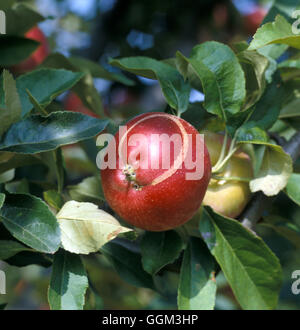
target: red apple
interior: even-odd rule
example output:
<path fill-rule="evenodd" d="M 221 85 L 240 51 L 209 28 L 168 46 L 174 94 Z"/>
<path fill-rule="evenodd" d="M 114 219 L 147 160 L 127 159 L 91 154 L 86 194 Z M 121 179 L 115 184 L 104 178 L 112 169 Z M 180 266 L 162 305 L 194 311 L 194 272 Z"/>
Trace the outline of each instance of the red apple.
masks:
<path fill-rule="evenodd" d="M 256 7 L 254 11 L 249 14 L 245 15 L 244 20 L 245 28 L 248 33 L 252 35 L 255 34 L 257 29 L 258 29 L 267 13 L 266 9 L 265 9 L 262 7 Z"/>
<path fill-rule="evenodd" d="M 81 99 L 74 93 L 72 92 L 70 92 L 67 96 L 64 102 L 64 108 L 67 110 L 75 112 L 78 112 L 97 118 L 99 117 L 94 113 L 82 103 Z"/>
<path fill-rule="evenodd" d="M 136 117 L 127 123 L 127 130 L 125 134 L 116 133 L 115 137 L 116 149 L 113 148 L 114 142 L 109 143 L 107 150 L 113 150 L 117 161 L 116 169 L 106 168 L 101 170 L 102 185 L 106 200 L 113 210 L 129 223 L 140 228 L 151 231 L 159 231 L 168 230 L 181 225 L 190 219 L 199 209 L 209 182 L 211 173 L 211 166 L 208 151 L 199 133 L 194 127 L 184 120 L 172 115 L 164 113 L 147 113 Z M 195 162 L 198 156 L 202 156 L 203 175 L 193 180 L 187 178 L 187 174 L 195 173 L 195 169 L 189 169 L 184 160 L 188 153 Z M 161 144 L 154 141 L 153 136 L 163 136 L 170 138 L 175 133 L 181 140 L 180 148 L 176 149 L 171 142 L 170 152 L 166 153 Z M 123 159 L 123 165 L 117 166 L 121 156 L 123 148 L 127 146 L 127 157 Z M 170 167 L 162 165 L 167 156 L 169 155 Z M 134 143 L 129 142 L 133 137 L 137 138 Z M 153 169 L 153 163 L 160 164 Z M 107 161 L 109 153 L 103 159 Z M 197 145 L 196 140 L 202 141 Z"/>
<path fill-rule="evenodd" d="M 25 35 L 26 38 L 34 40 L 40 42 L 40 46 L 31 54 L 29 58 L 25 60 L 21 63 L 13 67 L 13 71 L 18 74 L 21 74 L 26 72 L 31 71 L 41 64 L 49 54 L 50 52 L 48 43 L 47 39 L 42 31 L 36 26 L 27 32 Z"/>

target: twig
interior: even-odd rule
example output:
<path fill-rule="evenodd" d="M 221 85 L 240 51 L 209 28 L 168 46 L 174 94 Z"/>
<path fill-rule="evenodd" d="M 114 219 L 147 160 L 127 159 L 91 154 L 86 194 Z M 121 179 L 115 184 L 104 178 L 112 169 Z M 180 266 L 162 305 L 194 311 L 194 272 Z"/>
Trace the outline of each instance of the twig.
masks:
<path fill-rule="evenodd" d="M 260 219 L 265 211 L 269 209 L 277 196 L 269 197 L 265 195 L 261 192 L 257 192 L 254 196 L 240 218 L 242 224 L 249 229 L 253 230 L 256 224 Z M 298 132 L 287 142 L 282 145 L 282 146 L 286 153 L 290 155 L 294 163 L 300 154 L 300 132 Z"/>

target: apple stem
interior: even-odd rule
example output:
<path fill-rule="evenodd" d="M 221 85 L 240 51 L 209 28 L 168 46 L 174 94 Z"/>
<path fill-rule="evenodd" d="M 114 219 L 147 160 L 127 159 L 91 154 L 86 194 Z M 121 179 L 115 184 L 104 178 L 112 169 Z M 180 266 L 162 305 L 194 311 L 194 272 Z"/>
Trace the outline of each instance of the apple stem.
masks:
<path fill-rule="evenodd" d="M 225 135 L 220 155 L 218 160 L 216 164 L 213 166 L 212 171 L 213 174 L 217 172 L 220 172 L 224 166 L 231 157 L 237 150 L 238 149 L 235 145 L 236 141 L 236 138 L 234 137 L 231 142 L 228 152 L 227 156 L 226 153 L 226 152 L 228 141 L 228 133 L 229 132 L 225 131 Z"/>
<path fill-rule="evenodd" d="M 232 152 L 233 148 L 234 149 L 236 141 L 236 136 L 232 139 L 231 144 L 229 149 L 229 153 Z"/>
<path fill-rule="evenodd" d="M 136 180 L 136 174 L 133 166 L 129 164 L 126 164 L 123 170 L 123 172 L 125 176 L 127 181 L 137 190 L 141 190 L 142 188 L 143 187 L 139 185 Z"/>
<path fill-rule="evenodd" d="M 234 147 L 220 163 L 221 164 L 217 164 L 212 168 L 212 172 L 213 174 L 221 171 L 222 169 L 233 155 L 238 149 L 237 147 Z"/>
<path fill-rule="evenodd" d="M 218 160 L 214 167 L 218 167 L 219 165 L 223 160 L 225 156 L 226 146 L 227 148 L 228 134 L 226 130 L 225 135 L 225 137 L 224 138 L 222 147 L 221 152 L 219 156 Z"/>

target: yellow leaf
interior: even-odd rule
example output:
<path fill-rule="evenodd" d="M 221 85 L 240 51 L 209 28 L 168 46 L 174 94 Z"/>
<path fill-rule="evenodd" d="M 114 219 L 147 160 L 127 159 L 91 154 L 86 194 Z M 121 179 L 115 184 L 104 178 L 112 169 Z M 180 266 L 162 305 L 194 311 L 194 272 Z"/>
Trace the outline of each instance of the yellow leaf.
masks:
<path fill-rule="evenodd" d="M 119 234 L 131 231 L 131 229 L 121 226 L 119 222 L 112 216 L 106 212 L 98 208 L 96 204 L 72 201 L 68 201 L 56 216 L 58 220 L 62 234 L 62 244 L 65 250 L 79 254 L 87 254 L 98 251 L 104 244 L 113 239 Z"/>

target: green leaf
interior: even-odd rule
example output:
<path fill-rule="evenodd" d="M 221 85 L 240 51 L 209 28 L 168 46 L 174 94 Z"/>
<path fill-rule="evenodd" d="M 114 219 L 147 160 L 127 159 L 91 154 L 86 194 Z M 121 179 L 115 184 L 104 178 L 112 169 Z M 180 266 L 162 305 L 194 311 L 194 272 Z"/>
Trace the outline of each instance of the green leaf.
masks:
<path fill-rule="evenodd" d="M 279 134 L 281 136 L 287 140 L 287 141 L 291 139 L 294 134 L 296 133 L 296 129 L 293 128 L 293 124 L 290 122 L 295 122 L 293 123 L 297 125 L 298 121 L 298 118 L 288 119 L 288 117 L 286 121 L 285 119 L 284 121 L 280 119 L 278 120 L 277 121 L 270 130 L 271 133 Z"/>
<path fill-rule="evenodd" d="M 0 164 L 8 162 L 9 160 L 13 158 L 14 154 L 13 154 L 9 152 L 0 152 Z"/>
<path fill-rule="evenodd" d="M 141 248 L 143 268 L 151 275 L 155 275 L 158 271 L 168 264 L 174 262 L 179 256 L 183 248 L 183 242 L 181 238 L 175 231 L 153 232 L 148 232 L 146 231 L 142 239 L 141 244 Z"/>
<path fill-rule="evenodd" d="M 50 104 L 53 100 L 56 97 L 72 87 L 83 77 L 83 73 L 73 72 L 65 70 L 50 69 L 42 68 L 43 69 L 36 70 L 21 76 L 16 80 L 17 85 L 17 89 L 20 96 L 22 107 L 22 115 L 23 117 L 29 113 L 33 108 L 33 106 L 26 90 L 28 89 L 30 93 L 40 105 L 44 107 Z M 1 100 L 1 93 L 0 95 L 0 104 L 3 104 L 3 100 Z"/>
<path fill-rule="evenodd" d="M 1 49 L 0 56 L 0 67 L 9 67 L 17 64 L 28 58 L 37 48 L 40 44 L 36 41 L 22 37 L 6 35 L 0 35 L 0 45 Z"/>
<path fill-rule="evenodd" d="M 259 100 L 263 93 L 266 85 L 265 73 L 267 69 L 269 64 L 269 60 L 264 56 L 255 51 L 250 51 L 246 50 L 236 54 L 239 60 L 245 73 L 246 79 L 246 89 L 247 93 L 245 102 L 244 109 L 247 109 L 255 104 Z"/>
<path fill-rule="evenodd" d="M 265 17 L 263 23 L 264 24 L 268 22 L 271 22 L 275 20 L 276 16 L 280 14 L 281 16 L 285 17 L 285 19 L 291 23 L 292 23 L 296 20 L 292 16 L 294 12 L 298 9 L 300 9 L 299 2 L 298 0 L 287 0 L 289 1 L 283 0 L 274 0 L 271 7 L 268 13 Z"/>
<path fill-rule="evenodd" d="M 285 188 L 291 175 L 293 170 L 292 161 L 291 157 L 286 153 L 284 151 L 280 146 L 269 144 L 264 144 L 266 146 L 261 166 L 258 173 L 254 179 L 250 181 L 250 190 L 253 192 L 262 191 L 265 195 L 270 196 L 274 196 L 278 194 L 281 190 Z M 252 142 L 258 144 L 258 142 Z"/>
<path fill-rule="evenodd" d="M 93 138 L 81 142 L 76 145 L 73 145 L 68 148 L 63 148 L 63 156 L 65 160 L 65 166 L 69 171 L 80 174 L 82 176 L 90 175 L 94 174 L 99 176 L 99 170 L 95 161 L 96 158 L 99 151 L 95 143 L 95 139 Z M 75 191 L 77 186 L 74 186 L 75 196 L 77 197 L 71 199 L 79 201 L 89 201 L 93 202 L 96 201 L 92 199 L 88 200 L 88 196 L 81 195 L 79 190 Z M 85 144 L 91 146 L 91 149 L 85 149 Z M 87 200 L 81 200 L 81 198 L 87 197 Z M 101 194 L 99 199 L 97 196 L 97 203 L 101 198 Z M 88 152 L 93 155 L 89 158 Z"/>
<path fill-rule="evenodd" d="M 278 118 L 282 106 L 284 94 L 281 78 L 277 74 L 272 82 L 272 83 L 267 86 L 265 92 L 261 98 L 257 103 L 244 123 L 238 128 L 237 141 L 244 141 L 259 140 L 265 142 L 269 139 L 265 131 L 272 127 Z M 232 120 L 229 120 L 229 125 L 232 125 Z"/>
<path fill-rule="evenodd" d="M 284 122 L 288 124 L 290 129 L 289 132 L 287 131 L 286 139 L 290 139 L 296 132 L 300 130 L 300 117 L 296 116 L 298 117 L 290 118 L 285 118 Z"/>
<path fill-rule="evenodd" d="M 281 110 L 280 113 L 279 118 L 282 119 L 286 119 L 290 118 L 293 119 L 295 117 L 299 117 L 300 115 L 300 98 L 295 98 L 297 99 L 294 99 L 290 102 L 284 105 Z"/>
<path fill-rule="evenodd" d="M 12 125 L 0 142 L 0 150 L 28 154 L 41 153 L 39 152 L 54 150 L 60 146 L 74 143 L 93 137 L 102 131 L 106 126 L 108 121 L 102 120 L 78 113 L 67 111 L 65 112 L 55 112 L 45 117 L 38 115 L 30 116 L 17 123 Z"/>
<path fill-rule="evenodd" d="M 103 210 L 99 209 L 97 205 L 90 203 L 81 203 L 74 201 L 68 201 L 62 208 L 56 216 L 59 223 L 62 234 L 61 239 L 64 249 L 73 253 L 82 254 L 88 254 L 94 252 L 98 252 L 102 246 L 122 233 L 132 231 L 131 229 L 121 226 L 119 222 L 112 216 Z"/>
<path fill-rule="evenodd" d="M 0 310 L 4 310 L 6 308 L 7 304 L 0 304 Z"/>
<path fill-rule="evenodd" d="M 275 72 L 277 68 L 277 64 L 276 60 L 279 59 L 280 56 L 283 55 L 288 48 L 288 46 L 287 45 L 279 44 L 271 44 L 266 46 L 265 46 L 257 50 L 257 52 L 266 57 L 267 57 L 270 62 L 271 62 L 267 71 L 271 69 L 273 69 L 270 71 L 274 71 L 273 73 Z"/>
<path fill-rule="evenodd" d="M 45 109 L 41 106 L 35 98 L 30 92 L 27 88 L 26 91 L 26 92 L 28 96 L 30 102 L 33 106 L 36 112 L 36 114 L 46 115 L 48 114 Z"/>
<path fill-rule="evenodd" d="M 179 71 L 186 81 L 188 81 L 193 88 L 202 92 L 203 92 L 203 87 L 200 79 L 197 73 L 189 63 L 186 57 L 184 56 L 178 51 L 176 54 L 175 61 L 175 66 L 177 69 Z"/>
<path fill-rule="evenodd" d="M 123 84 L 128 86 L 132 86 L 135 85 L 135 82 L 127 77 L 120 73 L 110 72 L 105 69 L 97 63 L 87 59 L 79 57 L 72 57 L 68 59 L 70 60 L 70 62 L 81 71 L 90 73 L 94 78 L 101 78 L 107 80 L 115 81 Z"/>
<path fill-rule="evenodd" d="M 278 68 L 287 68 L 296 69 L 300 69 L 300 60 L 298 59 L 289 59 L 291 60 L 287 60 L 282 62 L 278 64 Z"/>
<path fill-rule="evenodd" d="M 204 127 L 207 123 L 207 122 L 212 116 L 204 109 L 203 104 L 199 102 L 194 102 L 196 103 L 191 103 L 188 108 L 187 111 L 182 114 L 181 118 L 187 121 L 199 130 L 199 129 L 204 128 Z M 213 117 L 216 118 L 216 116 Z M 223 126 L 222 129 L 223 131 Z"/>
<path fill-rule="evenodd" d="M 43 253 L 40 253 L 31 249 L 29 250 L 31 251 L 22 251 L 11 257 L 7 259 L 5 259 L 5 262 L 10 265 L 18 267 L 23 267 L 34 264 L 37 265 L 44 267 L 50 267 L 52 263 L 51 259 L 52 255 L 47 255 Z M 12 241 L 16 242 L 13 237 L 8 230 L 4 227 L 3 223 L 0 223 L 0 240 L 8 241 Z"/>
<path fill-rule="evenodd" d="M 13 6 L 16 1 L 17 0 L 2 0 L 1 2 L 0 9 L 3 10 L 7 10 Z"/>
<path fill-rule="evenodd" d="M 90 74 L 86 74 L 80 83 L 76 84 L 73 88 L 73 90 L 79 97 L 82 101 L 84 105 L 85 105 L 100 117 L 103 118 L 107 117 L 104 111 L 102 100 L 100 94 L 94 85 L 94 81 L 91 75 Z"/>
<path fill-rule="evenodd" d="M 200 222 L 200 232 L 209 249 L 216 259 L 220 266 L 236 297 L 243 309 L 251 310 L 262 309 L 264 310 L 276 308 L 280 288 L 282 280 L 282 272 L 280 264 L 277 258 L 262 240 L 244 227 L 238 222 L 215 213 L 209 208 L 205 208 L 203 212 L 203 216 Z"/>
<path fill-rule="evenodd" d="M 0 160 L 0 173 L 2 173 L 11 169 L 13 169 L 25 166 L 37 164 L 41 163 L 41 159 L 38 156 L 34 155 L 26 155 L 1 152 L 1 154 L 9 155 L 12 156 L 8 159 L 3 161 Z"/>
<path fill-rule="evenodd" d="M 69 253 L 69 252 L 60 250 L 55 256 L 54 259 L 50 284 L 48 292 L 48 297 L 50 308 L 53 310 L 82 310 L 85 302 L 85 295 L 88 285 L 88 280 L 86 272 L 79 256 Z"/>
<path fill-rule="evenodd" d="M 142 266 L 141 255 L 137 252 L 130 249 L 124 244 L 119 244 L 114 241 L 106 244 L 101 248 L 101 252 L 105 255 L 122 279 L 126 281 L 132 285 L 139 287 L 143 287 L 153 289 L 154 285 L 152 277 L 146 272 L 144 270 Z"/>
<path fill-rule="evenodd" d="M 21 104 L 17 90 L 16 85 L 16 83 L 12 75 L 7 70 L 3 70 L 3 83 L 5 98 L 5 104 L 7 108 L 11 113 L 12 122 L 14 122 L 20 119 L 22 110 L 21 108 Z"/>
<path fill-rule="evenodd" d="M 0 240 L 0 260 L 5 260 L 23 251 L 32 251 L 32 250 L 19 243 L 16 241 L 14 241 Z"/>
<path fill-rule="evenodd" d="M 269 55 L 269 51 L 265 48 L 280 46 L 278 47 L 285 46 L 287 49 L 288 47 L 284 45 L 272 44 L 274 45 L 269 45 L 261 48 L 257 50 L 257 52 L 269 59 L 269 64 L 267 69 L 265 72 L 265 77 L 268 83 L 271 83 L 273 78 L 274 73 L 277 71 L 277 63 L 276 59 L 275 59 L 270 56 Z"/>
<path fill-rule="evenodd" d="M 7 26 L 6 33 L 9 35 L 17 35 L 22 36 L 29 30 L 34 27 L 39 23 L 45 20 L 45 18 L 37 12 L 31 7 L 25 3 L 16 3 L 11 9 L 5 10 Z"/>
<path fill-rule="evenodd" d="M 89 299 L 90 300 L 86 301 L 84 308 L 86 310 L 103 310 L 104 308 L 104 304 L 103 300 L 95 288 L 91 285 L 91 281 L 89 281 Z"/>
<path fill-rule="evenodd" d="M 15 170 L 13 169 L 11 170 L 10 170 L 6 172 L 0 174 L 0 184 L 2 183 L 6 183 L 13 180 L 15 176 Z"/>
<path fill-rule="evenodd" d="M 53 253 L 57 251 L 60 244 L 60 232 L 58 223 L 55 217 L 51 212 L 46 204 L 40 199 L 28 194 L 6 194 L 5 202 L 0 211 L 0 215 L 7 230 L 18 240 L 38 251 L 48 253 Z"/>
<path fill-rule="evenodd" d="M 48 174 L 49 180 L 56 180 L 57 182 L 57 189 L 58 193 L 61 193 L 63 189 L 64 185 L 64 178 L 65 166 L 64 159 L 62 154 L 62 150 L 63 149 L 59 148 L 58 149 L 48 152 L 44 152 L 39 155 L 43 163 L 47 166 L 49 171 Z"/>
<path fill-rule="evenodd" d="M 289 197 L 291 199 L 297 204 L 300 206 L 300 174 L 294 173 L 289 177 L 286 187 L 285 191 L 286 193 Z"/>
<path fill-rule="evenodd" d="M 6 70 L 4 70 L 3 75 L 3 80 L 5 100 L 6 109 L 0 109 L 0 136 L 7 131 L 8 128 L 14 123 L 18 121 L 21 117 L 21 105 L 15 82 L 12 75 Z"/>
<path fill-rule="evenodd" d="M 278 234 L 285 238 L 289 241 L 298 249 L 300 249 L 300 231 L 299 227 L 285 219 L 279 216 L 275 215 L 271 215 L 263 218 L 264 221 L 259 223 L 259 226 L 267 227 L 272 229 Z"/>
<path fill-rule="evenodd" d="M 177 70 L 173 67 L 167 64 L 158 61 L 151 58 L 145 57 L 139 56 L 141 57 L 133 57 L 118 59 L 114 59 L 110 61 L 110 64 L 132 73 L 151 79 L 157 79 L 159 82 L 163 93 L 169 105 L 180 113 L 182 113 L 187 110 L 189 102 L 190 88 L 189 84 L 185 83 L 183 78 Z"/>
<path fill-rule="evenodd" d="M 295 48 L 300 49 L 300 35 L 294 34 L 292 28 L 291 24 L 289 24 L 283 16 L 277 15 L 274 22 L 270 22 L 265 24 L 257 30 L 254 36 L 252 41 L 249 46 L 248 50 L 254 50 L 270 44 L 284 44 Z"/>
<path fill-rule="evenodd" d="M 80 202 L 94 202 L 105 201 L 105 199 L 103 191 L 100 177 L 90 177 L 85 179 L 80 183 L 78 184 L 73 186 L 69 186 L 69 193 L 72 199 L 73 199 Z"/>
<path fill-rule="evenodd" d="M 17 85 L 19 93 L 21 97 L 22 106 L 23 112 L 23 116 L 32 110 L 33 106 L 30 101 L 26 89 L 28 89 L 32 95 L 40 105 L 45 106 L 51 103 L 54 98 L 61 94 L 75 85 L 84 75 L 81 73 L 64 70 L 48 69 L 40 69 L 21 76 L 17 80 Z"/>
<path fill-rule="evenodd" d="M 234 52 L 227 46 L 218 42 L 210 41 L 194 47 L 189 58 L 184 57 L 180 52 L 177 52 L 177 58 L 184 60 L 191 66 L 201 81 L 205 98 L 204 106 L 208 112 L 218 115 L 221 118 L 226 121 L 228 114 L 233 114 L 239 112 L 244 102 L 246 94 L 245 85 L 245 76 L 240 64 Z"/>
<path fill-rule="evenodd" d="M 48 205 L 49 205 L 55 209 L 57 211 L 61 209 L 64 203 L 63 196 L 56 191 L 54 190 L 49 190 L 44 192 L 43 191 L 43 196 Z"/>
<path fill-rule="evenodd" d="M 72 89 L 78 96 L 86 107 L 96 114 L 102 118 L 106 116 L 103 107 L 101 98 L 99 93 L 95 87 L 92 75 L 87 71 L 84 78 L 80 80 L 74 85 Z M 46 60 L 42 63 L 42 67 L 58 69 L 65 69 L 70 71 L 75 72 L 79 70 L 69 59 L 58 53 L 54 53 L 49 55 Z"/>
<path fill-rule="evenodd" d="M 283 80 L 283 81 L 287 82 L 291 81 L 295 83 L 296 83 L 300 76 L 300 60 L 298 64 L 294 63 L 299 61 L 294 60 L 290 60 L 290 64 L 289 61 L 281 62 L 285 65 L 284 66 L 278 65 L 279 70 L 280 68 L 280 73 Z"/>
<path fill-rule="evenodd" d="M 213 310 L 215 305 L 216 293 L 217 287 L 215 277 L 215 268 L 216 266 L 213 258 L 204 243 L 199 238 L 191 237 L 188 245 L 185 251 L 181 268 L 178 292 L 178 308 L 181 310 Z"/>
<path fill-rule="evenodd" d="M 1 193 L 0 194 L 0 209 L 1 209 L 4 203 L 5 199 L 5 194 Z"/>
<path fill-rule="evenodd" d="M 252 139 L 267 141 L 267 134 L 261 130 L 257 131 L 256 133 L 254 129 L 251 129 L 251 135 L 249 134 L 245 134 L 242 129 L 243 125 L 246 123 L 254 109 L 255 108 L 250 108 L 246 110 L 238 112 L 238 113 L 231 115 L 228 116 L 228 119 L 226 123 L 227 132 L 229 133 L 232 138 L 237 134 L 237 130 L 239 130 L 240 134 L 244 137 L 243 140 Z M 214 131 L 214 121 L 211 123 L 213 124 L 208 127 L 209 130 Z M 220 129 L 217 132 L 223 131 Z"/>
<path fill-rule="evenodd" d="M 277 0 L 272 2 L 272 6 L 269 10 L 263 21 L 262 25 L 266 23 L 272 23 L 275 19 L 278 14 L 286 18 L 288 22 L 293 23 L 294 19 L 291 18 L 292 14 L 295 10 L 296 6 L 298 6 L 298 0 L 291 0 L 287 1 L 283 0 Z M 272 81 L 272 75 L 276 72 L 277 68 L 277 59 L 288 49 L 288 45 L 280 44 L 270 44 L 265 46 L 264 46 L 258 50 L 259 53 L 265 56 L 269 59 L 270 63 L 268 68 L 266 71 L 266 78 L 269 83 Z"/>
<path fill-rule="evenodd" d="M 37 251 L 32 252 L 28 251 L 23 251 L 5 260 L 5 263 L 17 267 L 25 267 L 31 265 L 36 265 L 47 268 L 51 266 L 52 262 L 51 258 L 47 255 L 41 253 L 37 253 Z"/>
<path fill-rule="evenodd" d="M 22 179 L 17 181 L 15 181 L 8 183 L 5 184 L 5 190 L 9 192 L 10 193 L 26 194 L 30 193 L 29 183 L 27 179 L 25 178 Z"/>

